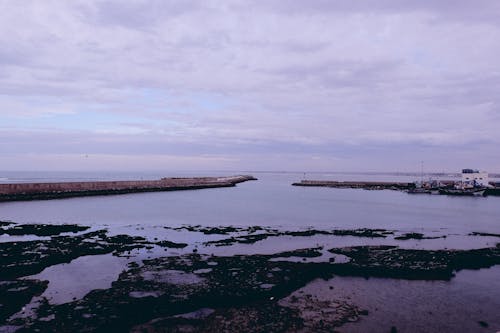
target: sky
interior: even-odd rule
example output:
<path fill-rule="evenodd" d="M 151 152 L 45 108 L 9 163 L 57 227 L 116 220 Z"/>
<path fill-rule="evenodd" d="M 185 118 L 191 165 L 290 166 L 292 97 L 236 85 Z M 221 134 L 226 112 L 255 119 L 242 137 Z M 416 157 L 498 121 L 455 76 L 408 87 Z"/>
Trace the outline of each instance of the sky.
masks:
<path fill-rule="evenodd" d="M 480 0 L 393 0 L 199 1 L 135 0 L 121 1 L 71 0 L 18 1 L 0 0 L 0 170 L 125 170 L 191 170 L 356 171 L 419 171 L 422 160 L 427 171 L 457 172 L 467 167 L 500 173 L 500 2 Z"/>

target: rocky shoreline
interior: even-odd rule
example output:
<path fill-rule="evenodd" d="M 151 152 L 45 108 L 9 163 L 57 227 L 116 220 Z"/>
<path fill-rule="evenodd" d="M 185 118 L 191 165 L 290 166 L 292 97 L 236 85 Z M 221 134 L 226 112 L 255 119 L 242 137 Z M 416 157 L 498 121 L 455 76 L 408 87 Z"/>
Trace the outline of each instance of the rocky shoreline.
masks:
<path fill-rule="evenodd" d="M 319 300 L 308 294 L 296 293 L 300 288 L 317 279 L 327 280 L 337 276 L 381 277 L 414 280 L 450 280 L 458 270 L 487 268 L 500 263 L 500 246 L 467 250 L 418 250 L 386 245 L 331 248 L 313 247 L 269 254 L 234 255 L 226 256 L 197 253 L 196 248 L 177 254 L 172 253 L 140 261 L 130 261 L 110 288 L 90 291 L 83 298 L 60 304 L 52 304 L 42 296 L 30 316 L 22 316 L 23 309 L 46 290 L 48 282 L 30 277 L 48 267 L 69 262 L 79 257 L 107 254 L 126 257 L 135 249 L 146 249 L 157 247 L 184 249 L 188 244 L 167 239 L 148 240 L 142 237 L 125 235 L 109 236 L 106 230 L 89 230 L 87 226 L 71 225 L 35 225 L 0 222 L 0 233 L 7 235 L 38 235 L 44 239 L 0 243 L 0 332 L 82 332 L 86 331 L 105 332 L 113 331 L 148 332 L 228 332 L 236 330 L 242 332 L 273 332 L 308 331 L 328 332 L 370 314 L 355 304 L 347 302 Z M 388 236 L 395 237 L 397 232 L 378 229 L 280 231 L 264 227 L 219 227 L 184 226 L 174 229 L 216 236 L 229 235 L 222 244 L 226 245 L 258 241 L 268 237 L 299 237 L 306 238 L 316 235 L 331 237 L 373 237 L 383 239 Z M 322 257 L 326 253 L 333 255 L 326 260 L 315 262 L 308 259 Z M 423 235 L 402 234 L 410 238 L 425 239 Z M 339 260 L 340 255 L 348 260 Z"/>

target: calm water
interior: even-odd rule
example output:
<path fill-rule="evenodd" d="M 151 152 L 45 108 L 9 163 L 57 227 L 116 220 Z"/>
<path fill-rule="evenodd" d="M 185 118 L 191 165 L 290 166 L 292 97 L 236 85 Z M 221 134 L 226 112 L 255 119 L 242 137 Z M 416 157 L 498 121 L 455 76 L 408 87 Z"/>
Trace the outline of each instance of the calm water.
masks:
<path fill-rule="evenodd" d="M 109 229 L 138 224 L 145 226 L 176 226 L 181 224 L 222 225 L 246 226 L 250 225 L 277 226 L 285 228 L 359 228 L 363 227 L 432 232 L 444 230 L 448 233 L 464 234 L 473 231 L 500 233 L 500 197 L 475 198 L 422 195 L 411 195 L 396 191 L 371 191 L 352 189 L 312 188 L 295 187 L 290 184 L 303 178 L 303 174 L 280 173 L 257 173 L 258 181 L 243 183 L 234 188 L 209 189 L 194 191 L 162 192 L 79 198 L 45 201 L 0 203 L 0 219 L 34 223 L 79 223 L 89 225 L 109 225 Z M 165 176 L 176 176 L 181 174 L 122 174 L 118 173 L 98 174 L 79 174 L 73 173 L 51 174 L 1 173 L 0 178 L 7 182 L 36 181 L 114 179 L 155 179 Z M 309 179 L 413 181 L 417 177 L 364 175 L 358 174 L 308 174 Z"/>

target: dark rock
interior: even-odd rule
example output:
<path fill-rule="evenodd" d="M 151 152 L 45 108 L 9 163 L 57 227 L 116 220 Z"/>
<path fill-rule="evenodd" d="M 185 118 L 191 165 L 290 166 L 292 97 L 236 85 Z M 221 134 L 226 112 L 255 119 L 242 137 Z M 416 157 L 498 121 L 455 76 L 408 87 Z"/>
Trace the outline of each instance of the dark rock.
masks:
<path fill-rule="evenodd" d="M 340 236 L 352 236 L 359 237 L 380 238 L 385 238 L 388 233 L 393 233 L 383 229 L 370 229 L 362 228 L 364 229 L 346 230 L 337 230 L 333 231 L 333 235 Z"/>
<path fill-rule="evenodd" d="M 54 225 L 42 224 L 25 224 L 21 225 L 16 225 L 12 227 L 5 229 L 0 229 L 0 234 L 17 235 L 26 235 L 47 236 L 51 236 L 58 235 L 69 232 L 75 233 L 89 229 L 91 227 L 85 226 L 81 226 L 73 224 Z"/>
<path fill-rule="evenodd" d="M 177 243 L 170 241 L 164 240 L 162 241 L 156 242 L 155 244 L 163 247 L 170 248 L 183 248 L 187 246 L 189 244 L 183 243 Z"/>
<path fill-rule="evenodd" d="M 261 234 L 253 234 L 235 237 L 231 237 L 231 238 L 214 241 L 209 241 L 204 243 L 204 245 L 227 246 L 232 245 L 236 243 L 247 244 L 252 244 L 265 239 L 272 236 L 276 236 L 278 234 L 273 234 L 263 233 Z"/>
<path fill-rule="evenodd" d="M 393 234 L 393 232 L 382 229 L 370 229 L 362 228 L 364 229 L 342 230 L 337 230 L 331 231 L 310 229 L 301 231 L 286 231 L 282 232 L 270 229 L 264 229 L 265 233 L 243 235 L 241 236 L 235 236 L 225 239 L 205 242 L 204 245 L 227 246 L 239 243 L 248 244 L 252 244 L 258 241 L 266 239 L 270 237 L 280 237 L 284 236 L 299 237 L 309 237 L 317 235 L 351 236 L 358 237 L 381 238 L 385 238 L 387 234 Z M 253 230 L 252 231 L 261 229 L 242 229 L 238 232 Z M 200 231 L 200 229 L 195 228 L 196 231 Z M 187 228 L 186 226 L 181 228 Z"/>
<path fill-rule="evenodd" d="M 8 280 L 6 281 L 0 281 L 0 324 L 6 320 L 11 315 L 20 311 L 22 307 L 32 299 L 32 297 L 41 295 L 48 285 L 48 281 L 28 280 Z"/>
<path fill-rule="evenodd" d="M 479 232 L 473 232 L 468 235 L 475 236 L 479 236 L 496 237 L 500 237 L 500 234 L 489 233 Z"/>
<path fill-rule="evenodd" d="M 487 268 L 500 263 L 500 248 L 488 248 L 469 250 L 424 250 L 402 249 L 395 246 L 358 246 L 354 247 L 340 248 L 329 250 L 330 252 L 345 255 L 351 258 L 351 261 L 347 263 L 334 265 L 334 271 L 340 274 L 368 276 L 376 276 L 411 279 L 442 279 L 447 280 L 452 278 L 454 270 Z"/>
<path fill-rule="evenodd" d="M 10 225 L 15 224 L 14 222 L 8 221 L 0 221 L 0 227 L 2 227 Z"/>
<path fill-rule="evenodd" d="M 282 233 L 279 235 L 284 235 L 296 237 L 301 236 L 305 237 L 317 235 L 319 234 L 324 235 L 331 235 L 332 233 L 328 231 L 320 230 L 316 230 L 310 229 L 312 230 L 298 231 L 291 231 Z"/>
<path fill-rule="evenodd" d="M 405 240 L 414 239 L 416 240 L 431 239 L 446 238 L 446 236 L 427 237 L 420 233 L 406 233 L 402 235 L 394 238 L 397 240 Z"/>
<path fill-rule="evenodd" d="M 166 318 L 167 325 L 185 324 L 186 318 L 172 318 L 173 316 L 194 311 L 201 308 L 219 309 L 202 323 L 190 320 L 189 324 L 204 331 L 215 331 L 215 327 L 221 327 L 223 332 L 227 325 L 237 325 L 243 332 L 256 331 L 272 331 L 300 327 L 301 320 L 289 309 L 278 306 L 276 300 L 287 295 L 314 279 L 319 277 L 326 278 L 325 269 L 328 264 L 281 262 L 268 261 L 274 256 L 268 255 L 238 256 L 230 257 L 212 257 L 193 254 L 177 257 L 167 257 L 143 261 L 145 265 L 138 267 L 131 267 L 120 275 L 119 279 L 113 283 L 111 288 L 106 290 L 95 290 L 86 295 L 83 299 L 59 305 L 48 305 L 38 310 L 37 318 L 54 316 L 55 320 L 47 321 L 36 320 L 31 324 L 27 322 L 21 332 L 38 330 L 42 332 L 81 331 L 107 332 L 112 331 L 128 331 L 133 327 L 142 323 L 147 323 L 156 318 Z M 201 275 L 194 273 L 204 270 Z"/>
<path fill-rule="evenodd" d="M 282 252 L 274 255 L 272 256 L 279 257 L 301 257 L 306 258 L 319 257 L 323 254 L 319 251 L 322 248 L 308 248 L 306 249 L 300 249 L 292 251 Z"/>
<path fill-rule="evenodd" d="M 131 251 L 131 249 L 143 247 L 145 243 L 145 238 L 122 235 L 108 237 L 105 230 L 101 230 L 75 236 L 55 236 L 48 240 L 41 240 L 18 242 L 8 242 L 0 243 L 0 270 L 2 278 L 15 278 L 35 274 L 40 272 L 45 268 L 49 266 L 61 263 L 65 263 L 84 255 L 106 254 L 106 253 Z"/>

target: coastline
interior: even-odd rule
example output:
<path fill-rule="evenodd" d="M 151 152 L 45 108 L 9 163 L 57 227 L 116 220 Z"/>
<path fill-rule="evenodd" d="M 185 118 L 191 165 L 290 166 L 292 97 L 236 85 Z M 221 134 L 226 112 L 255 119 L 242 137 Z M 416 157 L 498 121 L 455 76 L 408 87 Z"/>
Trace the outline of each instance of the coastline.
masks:
<path fill-rule="evenodd" d="M 165 229 L 170 234 L 149 240 L 141 236 L 111 235 L 105 229 L 95 230 L 83 225 L 29 225 L 2 221 L 0 231 L 12 236 L 33 235 L 46 237 L 28 241 L 0 243 L 0 253 L 4 259 L 0 287 L 0 332 L 82 332 L 86 331 L 171 332 L 307 332 L 356 331 L 357 325 L 373 325 L 373 321 L 381 317 L 386 319 L 375 331 L 389 331 L 407 327 L 409 322 L 384 318 L 384 313 L 392 312 L 408 294 L 413 295 L 402 305 L 409 307 L 421 288 L 429 289 L 432 298 L 436 292 L 446 302 L 448 290 L 453 291 L 460 302 L 472 300 L 455 292 L 461 289 L 451 282 L 463 271 L 472 276 L 484 275 L 485 270 L 500 264 L 500 245 L 462 250 L 430 250 L 405 248 L 403 239 L 396 236 L 402 231 L 376 230 L 325 230 L 282 231 L 278 234 L 270 228 L 255 226 L 247 228 L 186 226 L 181 228 Z M 445 321 L 447 312 L 432 302 L 424 308 L 444 320 L 423 320 L 423 312 L 413 316 L 428 331 L 452 332 L 463 325 L 472 331 L 486 325 L 496 328 L 500 323 L 494 316 L 497 308 L 494 299 L 461 311 L 476 318 L 476 323 L 458 314 L 455 321 Z M 349 246 L 345 247 L 317 246 L 315 235 L 332 238 L 378 239 L 381 245 L 397 240 L 398 245 Z M 113 269 L 114 263 L 120 263 L 120 269 L 116 270 L 108 283 L 100 283 L 97 275 L 86 284 L 87 290 L 82 290 L 74 273 L 87 274 L 101 261 Z M 276 249 L 268 254 L 260 252 L 257 235 L 268 235 L 301 245 L 294 250 L 284 251 Z M 182 234 L 204 234 L 205 244 L 179 243 Z M 238 244 L 232 244 L 235 238 L 250 246 L 255 243 L 255 253 L 240 254 Z M 210 239 L 228 240 L 223 253 L 214 253 Z M 375 290 L 368 299 L 355 296 L 359 288 Z M 471 238 L 492 237 L 497 240 L 500 235 L 466 235 Z M 486 277 L 494 281 L 498 269 L 494 267 Z M 381 292 L 391 298 L 383 302 L 377 300 Z M 428 295 L 420 295 L 423 305 L 428 302 Z M 105 276 L 109 268 L 99 266 Z M 431 237 L 418 237 L 418 243 Z M 412 311 L 406 311 L 405 316 L 412 316 Z"/>

